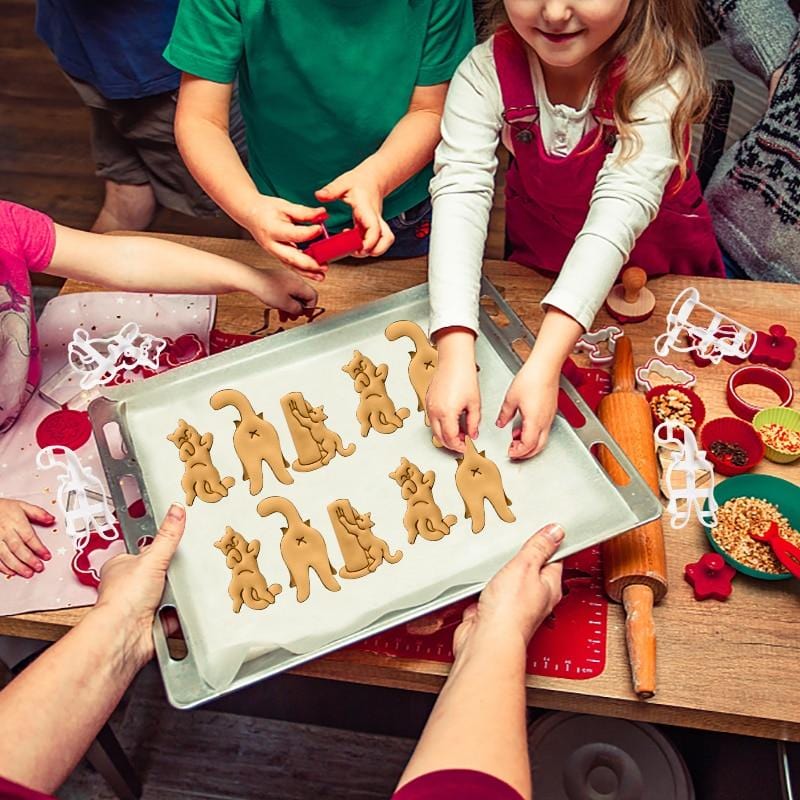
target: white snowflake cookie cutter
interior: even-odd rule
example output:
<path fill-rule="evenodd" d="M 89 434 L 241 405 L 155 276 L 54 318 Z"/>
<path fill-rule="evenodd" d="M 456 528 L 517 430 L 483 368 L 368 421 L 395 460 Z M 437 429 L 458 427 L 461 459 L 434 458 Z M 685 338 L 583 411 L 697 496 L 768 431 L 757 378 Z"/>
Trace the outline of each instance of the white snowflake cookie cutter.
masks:
<path fill-rule="evenodd" d="M 167 344 L 165 340 L 148 334 L 142 334 L 137 323 L 130 321 L 116 335 L 106 338 L 89 338 L 89 332 L 82 328 L 76 329 L 68 346 L 68 361 L 75 371 L 82 374 L 80 386 L 85 390 L 110 383 L 121 372 L 128 371 L 139 366 L 155 371 L 159 369 L 159 359 Z"/>
<path fill-rule="evenodd" d="M 658 356 L 665 357 L 670 350 L 683 353 L 695 352 L 700 357 L 717 364 L 725 357 L 746 358 L 752 351 L 755 345 L 755 335 L 753 331 L 715 309 L 700 302 L 699 291 L 693 287 L 688 287 L 677 296 L 667 316 L 667 330 L 655 339 L 655 351 Z M 704 316 L 708 317 L 704 326 L 691 319 L 694 313 L 695 317 Z M 724 326 L 730 326 L 730 330 L 721 329 Z M 682 333 L 687 335 L 682 341 Z"/>
<path fill-rule="evenodd" d="M 636 369 L 636 382 L 640 389 L 646 392 L 653 388 L 651 377 L 655 375 L 664 379 L 664 383 L 691 388 L 696 384 L 696 376 L 692 373 L 673 364 L 664 361 L 657 357 L 652 357 L 643 365 Z"/>
<path fill-rule="evenodd" d="M 699 449 L 694 433 L 685 425 L 672 421 L 665 421 L 654 430 L 654 441 L 657 448 L 664 447 L 670 452 L 670 462 L 666 468 L 664 481 L 669 491 L 667 511 L 671 516 L 671 524 L 674 529 L 681 529 L 687 524 L 692 515 L 693 509 L 701 524 L 707 527 L 716 526 L 718 505 L 714 497 L 714 469 L 704 450 Z M 701 487 L 696 485 L 697 470 L 707 472 L 709 476 L 708 485 Z M 683 439 L 676 435 L 677 430 L 681 432 Z M 707 508 L 703 508 L 703 501 L 707 501 Z"/>
<path fill-rule="evenodd" d="M 576 342 L 573 352 L 586 352 L 591 363 L 598 366 L 607 365 L 613 362 L 617 340 L 623 335 L 622 329 L 614 325 L 585 333 Z M 606 352 L 603 352 L 602 345 L 606 343 Z"/>
<path fill-rule="evenodd" d="M 56 499 L 58 505 L 64 515 L 66 532 L 74 542 L 77 550 L 86 546 L 93 531 L 102 538 L 110 541 L 119 537 L 115 527 L 116 521 L 105 493 L 103 485 L 88 466 L 83 466 L 75 452 L 68 448 L 60 446 L 52 446 L 41 449 L 36 457 L 37 466 L 44 470 L 55 468 L 60 469 Z"/>

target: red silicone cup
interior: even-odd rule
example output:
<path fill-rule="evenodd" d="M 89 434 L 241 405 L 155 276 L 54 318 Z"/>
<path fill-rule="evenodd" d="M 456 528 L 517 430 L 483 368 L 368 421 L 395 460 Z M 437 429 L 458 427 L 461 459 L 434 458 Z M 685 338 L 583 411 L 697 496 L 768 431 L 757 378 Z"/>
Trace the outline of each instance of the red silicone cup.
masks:
<path fill-rule="evenodd" d="M 752 469 L 763 459 L 765 452 L 765 446 L 758 432 L 748 423 L 736 417 L 729 416 L 717 418 L 709 421 L 703 427 L 700 439 L 702 448 L 706 451 L 708 459 L 714 465 L 717 472 L 723 475 L 732 476 L 742 474 Z M 739 445 L 747 454 L 747 462 L 743 465 L 734 465 L 729 458 L 716 456 L 710 451 L 711 444 L 716 441 L 723 441 L 727 443 Z"/>
<path fill-rule="evenodd" d="M 691 406 L 691 416 L 695 423 L 695 427 L 692 430 L 696 437 L 705 418 L 706 411 L 705 406 L 701 398 L 693 391 L 684 386 L 669 384 L 661 384 L 650 389 L 645 396 L 649 404 L 652 399 L 661 395 L 665 394 L 672 389 L 679 391 L 689 399 Z M 651 414 L 654 426 L 656 427 L 666 420 L 661 419 L 653 410 L 651 406 Z M 676 431 L 676 437 L 682 441 L 682 431 Z"/>
<path fill-rule="evenodd" d="M 780 398 L 780 403 L 766 406 L 771 407 L 776 405 L 787 407 L 791 405 L 794 395 L 794 391 L 791 383 L 783 374 L 772 368 L 760 365 L 746 365 L 734 371 L 729 377 L 726 389 L 727 401 L 730 408 L 740 418 L 750 422 L 762 407 L 752 405 L 737 395 L 736 390 L 741 386 L 751 384 L 761 385 L 773 391 Z"/>

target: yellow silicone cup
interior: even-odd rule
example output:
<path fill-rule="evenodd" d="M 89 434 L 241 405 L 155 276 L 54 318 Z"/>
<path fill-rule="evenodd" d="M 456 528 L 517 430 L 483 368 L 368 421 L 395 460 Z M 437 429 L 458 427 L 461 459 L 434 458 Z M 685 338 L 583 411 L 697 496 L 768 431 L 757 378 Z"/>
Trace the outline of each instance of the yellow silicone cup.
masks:
<path fill-rule="evenodd" d="M 800 412 L 791 408 L 779 407 L 764 408 L 753 417 L 752 424 L 754 429 L 760 433 L 760 429 L 769 424 L 777 424 L 793 431 L 800 431 Z M 764 441 L 766 458 L 776 463 L 787 464 L 800 459 L 800 453 L 790 453 L 773 448 Z"/>

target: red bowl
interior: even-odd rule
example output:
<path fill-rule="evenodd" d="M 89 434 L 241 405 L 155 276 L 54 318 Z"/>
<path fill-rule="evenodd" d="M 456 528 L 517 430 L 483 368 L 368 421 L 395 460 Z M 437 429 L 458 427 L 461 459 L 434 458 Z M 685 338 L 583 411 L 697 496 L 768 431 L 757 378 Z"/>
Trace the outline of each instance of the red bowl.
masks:
<path fill-rule="evenodd" d="M 701 398 L 693 391 L 684 386 L 669 384 L 660 384 L 647 391 L 645 395 L 649 405 L 652 399 L 664 394 L 673 389 L 679 391 L 689 399 L 691 407 L 691 416 L 696 424 L 692 430 L 696 438 L 698 434 L 706 415 L 705 406 Z M 654 427 L 656 427 L 665 421 L 658 416 L 650 407 Z M 678 430 L 675 435 L 682 440 L 682 433 Z"/>
<path fill-rule="evenodd" d="M 752 425 L 736 417 L 720 417 L 706 423 L 702 431 L 700 439 L 701 446 L 718 473 L 728 476 L 732 476 L 742 474 L 751 470 L 761 461 L 765 454 L 765 446 L 760 436 Z M 732 463 L 730 455 L 717 455 L 712 452 L 711 447 L 713 443 L 718 441 L 739 446 L 744 450 L 747 456 L 747 461 L 742 465 Z"/>

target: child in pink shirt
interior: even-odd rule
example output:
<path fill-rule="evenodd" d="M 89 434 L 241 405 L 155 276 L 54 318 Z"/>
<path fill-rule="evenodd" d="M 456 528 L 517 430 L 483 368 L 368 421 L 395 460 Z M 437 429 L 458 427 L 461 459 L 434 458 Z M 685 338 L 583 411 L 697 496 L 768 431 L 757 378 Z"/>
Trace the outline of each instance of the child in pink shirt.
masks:
<path fill-rule="evenodd" d="M 245 290 L 267 305 L 295 314 L 316 302 L 317 292 L 287 268 L 257 269 L 239 262 L 174 243 L 149 237 L 104 236 L 71 229 L 54 223 L 48 216 L 20 205 L 0 200 L 0 398 L 0 436 L 12 426 L 41 379 L 41 366 L 31 293 L 30 271 L 37 271 L 121 290 L 172 293 L 221 293 Z M 37 506 L 11 499 L 0 499 L 0 575 L 29 577 L 42 570 L 50 555 L 32 528 L 32 524 L 52 525 L 53 517 Z"/>

